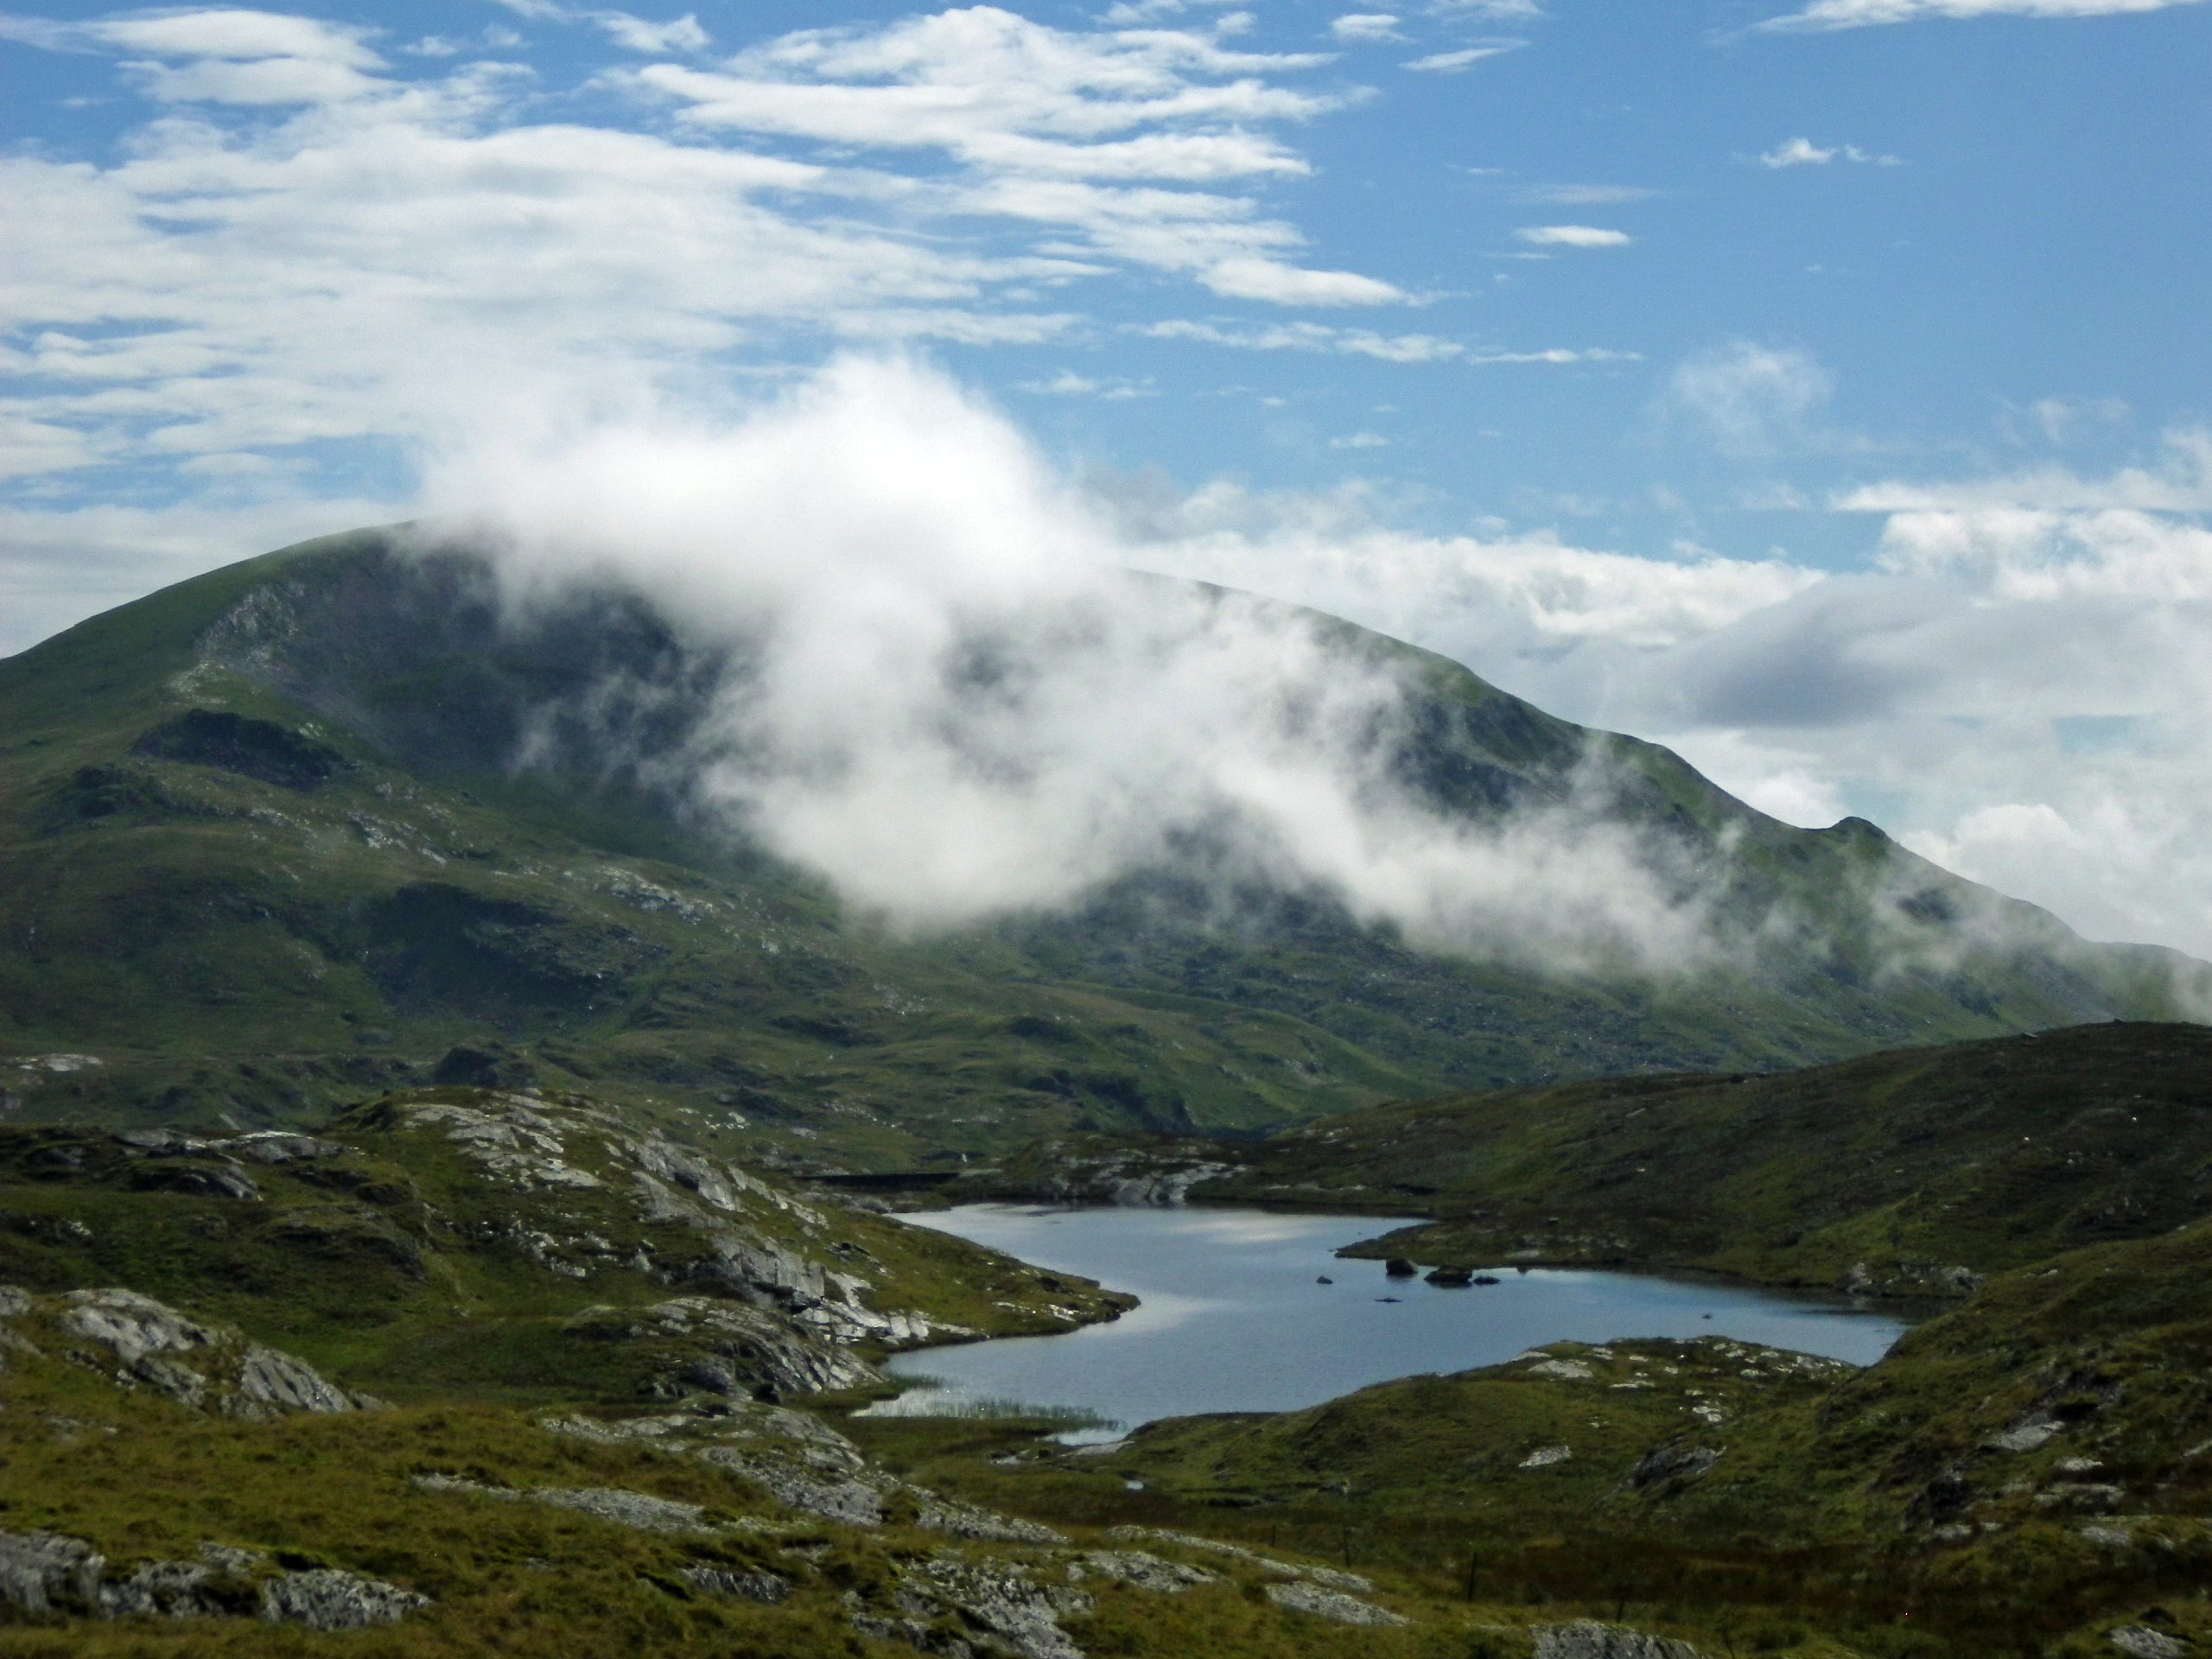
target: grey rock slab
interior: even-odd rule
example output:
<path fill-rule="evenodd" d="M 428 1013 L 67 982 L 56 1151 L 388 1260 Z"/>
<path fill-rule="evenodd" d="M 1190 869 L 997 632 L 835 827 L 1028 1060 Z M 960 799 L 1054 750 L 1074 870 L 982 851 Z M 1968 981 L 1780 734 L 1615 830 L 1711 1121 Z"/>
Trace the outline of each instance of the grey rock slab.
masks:
<path fill-rule="evenodd" d="M 2144 1626 L 2128 1626 L 2113 1630 L 2108 1638 L 2113 1646 L 2134 1659 L 2188 1659 L 2191 1647 L 2177 1638 Z"/>
<path fill-rule="evenodd" d="M 47 1533 L 0 1533 L 0 1603 L 32 1615 L 65 1609 L 91 1610 L 96 1606 L 105 1559 L 83 1540 Z"/>
<path fill-rule="evenodd" d="M 1186 1564 L 1170 1561 L 1145 1551 L 1092 1551 L 1070 1565 L 1070 1576 L 1076 1580 L 1092 1574 L 1158 1593 L 1177 1593 L 1198 1586 L 1221 1582 L 1219 1575 Z"/>
<path fill-rule="evenodd" d="M 924 1618 L 937 1610 L 949 1611 L 986 1638 L 1025 1659 L 1085 1659 L 1082 1651 L 1058 1625 L 1059 1618 L 1089 1611 L 1090 1597 L 1072 1589 L 1039 1585 L 1019 1565 L 997 1561 L 975 1562 L 949 1552 L 911 1566 L 900 1575 L 899 1611 Z"/>
<path fill-rule="evenodd" d="M 709 1594 L 766 1604 L 780 1603 L 790 1596 L 793 1586 L 788 1579 L 767 1571 L 696 1566 L 681 1569 L 680 1576 L 695 1588 Z"/>
<path fill-rule="evenodd" d="M 1403 1616 L 1347 1594 L 1307 1582 L 1278 1582 L 1266 1585 L 1264 1592 L 1268 1600 L 1278 1607 L 1345 1624 L 1369 1626 L 1402 1626 L 1412 1622 Z"/>
<path fill-rule="evenodd" d="M 1711 1659 L 1709 1655 L 1688 1643 L 1593 1620 L 1537 1627 L 1534 1631 L 1533 1659 Z"/>
<path fill-rule="evenodd" d="M 320 1568 L 281 1573 L 263 1584 L 260 1614 L 268 1622 L 294 1624 L 318 1631 L 356 1630 L 394 1624 L 412 1611 L 429 1605 L 430 1598 L 382 1580 L 334 1568 Z"/>

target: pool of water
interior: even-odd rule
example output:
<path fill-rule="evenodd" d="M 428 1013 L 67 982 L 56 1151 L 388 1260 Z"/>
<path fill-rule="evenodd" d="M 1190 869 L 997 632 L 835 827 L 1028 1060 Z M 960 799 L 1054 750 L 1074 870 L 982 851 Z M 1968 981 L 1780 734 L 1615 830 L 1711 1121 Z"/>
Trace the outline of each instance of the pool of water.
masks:
<path fill-rule="evenodd" d="M 1386 1277 L 1381 1262 L 1337 1259 L 1336 1249 L 1405 1223 L 1388 1217 L 1300 1214 L 1230 1207 L 1049 1209 L 990 1204 L 906 1217 L 1052 1269 L 1090 1277 L 1142 1300 L 1119 1320 L 1057 1336 L 1003 1338 L 899 1354 L 887 1363 L 892 1375 L 923 1381 L 873 1412 L 959 1415 L 1000 1403 L 1091 1414 L 1102 1421 L 1062 1438 L 1103 1440 L 1151 1419 L 1213 1412 L 1299 1409 L 1392 1377 L 1489 1366 L 1551 1341 L 1723 1335 L 1867 1364 L 1881 1357 L 1905 1327 L 1905 1320 L 1840 1300 L 1653 1275 L 1583 1270 L 1492 1268 L 1497 1285 L 1453 1289 Z"/>

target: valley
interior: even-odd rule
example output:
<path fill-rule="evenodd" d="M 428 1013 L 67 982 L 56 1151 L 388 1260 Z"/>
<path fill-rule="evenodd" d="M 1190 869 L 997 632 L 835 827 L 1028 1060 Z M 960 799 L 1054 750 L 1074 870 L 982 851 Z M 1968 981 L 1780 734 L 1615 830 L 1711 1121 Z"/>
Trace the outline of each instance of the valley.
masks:
<path fill-rule="evenodd" d="M 0 667 L 0 1643 L 11 1654 L 746 1654 L 1567 1659 L 1909 1659 L 1955 1653 L 2181 1659 L 2212 1643 L 2211 1036 L 2189 1022 L 2211 969 L 2170 952 L 2088 943 L 2045 914 L 1942 872 L 1860 821 L 1800 831 L 1736 803 L 1663 749 L 1567 725 L 1443 661 L 1343 625 L 1173 588 L 1175 615 L 1290 631 L 1337 669 L 1395 687 L 1376 786 L 1466 838 L 1567 823 L 1635 855 L 1700 931 L 1681 960 L 1449 948 L 1319 880 L 1198 836 L 1060 906 L 921 929 L 868 911 L 682 781 L 743 760 L 715 735 L 752 668 L 619 591 L 510 614 L 475 550 L 369 531 L 248 561 L 99 617 Z M 938 1408 L 910 1379 L 986 1361 L 1006 1338 L 1086 1348 L 1233 1294 L 1237 1225 L 1301 1237 L 1326 1224 L 1332 1251 L 1249 1304 L 1254 1335 L 1201 1362 L 1172 1349 L 1134 1363 L 1313 1376 L 1264 1409 L 1199 1389 L 1094 1421 L 1081 1387 L 1051 1400 L 982 1382 Z M 1177 1240 L 1179 1278 L 1028 1262 L 944 1230 L 925 1209 L 1098 1204 Z M 1391 1342 L 1376 1319 L 1453 1307 L 1496 1325 L 1492 1345 Z M 1881 1338 L 1830 1344 L 1783 1315 L 1808 1298 Z M 1579 1286 L 1617 1299 L 1587 1329 L 1552 1311 Z M 1357 1312 L 1307 1328 L 1322 1296 Z"/>

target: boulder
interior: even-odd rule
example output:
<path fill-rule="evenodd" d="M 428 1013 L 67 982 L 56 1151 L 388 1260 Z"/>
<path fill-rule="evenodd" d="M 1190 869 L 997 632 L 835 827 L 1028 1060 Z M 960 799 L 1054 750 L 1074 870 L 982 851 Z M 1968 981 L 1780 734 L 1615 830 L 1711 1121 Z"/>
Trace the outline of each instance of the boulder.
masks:
<path fill-rule="evenodd" d="M 1394 1256 L 1386 1260 L 1385 1268 L 1386 1275 L 1392 1278 L 1410 1278 L 1417 1275 L 1419 1270 L 1416 1263 L 1404 1257 Z"/>
<path fill-rule="evenodd" d="M 1534 1633 L 1533 1659 L 1710 1659 L 1708 1654 L 1688 1643 L 1592 1620 L 1580 1620 L 1567 1624 L 1536 1627 Z"/>
<path fill-rule="evenodd" d="M 1471 1286 L 1474 1277 L 1473 1269 L 1466 1267 L 1454 1266 L 1440 1266 L 1431 1270 L 1426 1276 L 1427 1281 L 1433 1285 L 1447 1287 L 1463 1287 Z"/>

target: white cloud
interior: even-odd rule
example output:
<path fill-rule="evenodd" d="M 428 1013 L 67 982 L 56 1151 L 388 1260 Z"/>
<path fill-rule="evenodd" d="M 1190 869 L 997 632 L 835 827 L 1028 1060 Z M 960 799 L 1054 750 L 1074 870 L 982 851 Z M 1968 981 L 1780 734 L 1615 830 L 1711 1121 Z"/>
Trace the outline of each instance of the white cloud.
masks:
<path fill-rule="evenodd" d="M 1700 425 L 1717 448 L 1730 454 L 1758 454 L 1801 442 L 1808 434 L 1809 418 L 1832 397 L 1833 378 L 1809 353 L 1799 348 L 1738 340 L 1694 355 L 1678 365 L 1669 379 L 1669 396 L 1672 407 Z"/>
<path fill-rule="evenodd" d="M 1347 94 L 1294 84 L 1316 58 L 1236 51 L 1221 30 L 1055 31 L 987 9 L 776 38 L 710 74 L 673 61 L 614 71 L 615 83 L 674 99 L 685 120 L 673 135 L 546 119 L 543 89 L 518 66 L 412 55 L 395 70 L 360 32 L 302 17 L 226 9 L 143 14 L 86 24 L 7 19 L 14 39 L 111 56 L 151 117 L 97 161 L 24 149 L 1 157 L 13 383 L 1 407 L 16 474 L 38 475 L 59 507 L 112 493 L 122 466 L 141 499 L 211 475 L 248 480 L 251 456 L 336 442 L 419 446 L 499 400 L 522 422 L 666 394 L 727 399 L 734 363 L 815 355 L 835 340 L 1039 343 L 1079 327 L 1078 286 L 1125 269 L 1169 274 L 1198 292 L 1287 306 L 1374 307 L 1408 297 L 1385 279 L 1307 259 L 1300 232 L 1222 181 L 1299 178 L 1307 166 L 1272 130 L 1341 106 Z M 597 31 L 617 14 L 538 3 L 526 15 Z M 776 155 L 731 139 L 749 124 L 772 130 Z M 1345 349 L 1389 353 L 1389 335 L 1352 334 Z M 682 18 L 657 29 L 673 47 L 694 44 Z"/>
<path fill-rule="evenodd" d="M 2164 434 L 2161 454 L 2154 464 L 2126 467 L 2102 478 L 2084 478 L 2066 468 L 2056 467 L 1967 481 L 1927 484 L 1887 481 L 1855 487 L 1837 496 L 1832 505 L 1839 511 L 1868 512 L 1972 512 L 1988 509 L 2029 509 L 2043 512 L 2091 512 L 2107 509 L 2183 513 L 2212 511 L 2212 429 L 2188 426 Z"/>
<path fill-rule="evenodd" d="M 1644 360 L 1641 353 L 1605 348 L 1553 348 L 1529 351 L 1486 352 L 1471 354 L 1468 360 L 1476 364 L 1567 365 L 1593 363 L 1639 362 Z"/>
<path fill-rule="evenodd" d="M 1332 437 L 1328 441 L 1331 449 L 1345 450 L 1358 450 L 1376 449 L 1389 447 L 1391 441 L 1383 435 L 1370 431 L 1362 431 Z"/>
<path fill-rule="evenodd" d="M 1331 32 L 1337 39 L 1351 42 L 1369 42 L 1400 39 L 1395 29 L 1401 20 L 1395 13 L 1351 13 L 1339 16 L 1331 23 Z"/>
<path fill-rule="evenodd" d="M 1453 73 L 1462 72 L 1486 60 L 1510 52 L 1523 43 L 1519 41 L 1490 41 L 1473 46 L 1427 55 L 1407 62 L 1403 67 L 1408 70 L 1424 73 Z"/>
<path fill-rule="evenodd" d="M 1381 304 L 1404 302 L 1408 296 L 1390 283 L 1349 271 L 1306 270 L 1266 257 L 1242 257 L 1218 260 L 1201 267 L 1198 274 L 1204 285 L 1221 296 L 1289 305 L 1332 306 Z"/>
<path fill-rule="evenodd" d="M 1368 330 L 1306 322 L 1257 326 L 1226 325 L 1185 319 L 1133 326 L 1131 332 L 1150 338 L 1190 340 L 1245 350 L 1331 353 L 1408 364 L 1447 360 L 1465 355 L 1464 343 L 1421 333 L 1388 335 Z"/>
<path fill-rule="evenodd" d="M 188 9 L 104 21 L 85 26 L 86 35 L 119 49 L 167 58 L 199 58 L 244 61 L 288 58 L 323 62 L 364 72 L 381 67 L 382 60 L 363 41 L 362 32 L 307 18 L 244 9 Z"/>
<path fill-rule="evenodd" d="M 1065 370 L 1048 379 L 1020 383 L 1015 389 L 1039 396 L 1096 397 L 1107 401 L 1124 401 L 1156 395 L 1156 389 L 1149 379 L 1134 380 L 1121 377 L 1095 378 Z"/>
<path fill-rule="evenodd" d="M 1163 866 L 1191 868 L 1222 892 L 1249 880 L 1321 894 L 1429 948 L 1586 969 L 1602 963 L 1666 972 L 1714 950 L 1701 901 L 1659 843 L 1638 843 L 1581 797 L 1485 827 L 1425 804 L 1388 760 L 1406 709 L 1397 668 L 1353 664 L 1303 613 L 1185 584 L 1129 582 L 1123 569 L 1146 550 L 1118 520 L 1054 475 L 1013 429 L 937 377 L 896 363 L 847 360 L 729 428 L 620 423 L 522 447 L 503 432 L 447 456 L 435 494 L 499 536 L 520 604 L 580 580 L 633 582 L 705 643 L 744 642 L 745 674 L 733 680 L 695 760 L 700 797 L 781 855 L 821 873 L 855 906 L 905 929 L 939 928 L 1072 903 L 1120 876 Z"/>
<path fill-rule="evenodd" d="M 1777 170 L 1803 166 L 1826 166 L 1840 160 L 1851 163 L 1891 166 L 1902 164 L 1897 156 L 1871 153 L 1852 144 L 1819 146 L 1800 136 L 1789 140 L 1758 157 L 1762 166 Z"/>
<path fill-rule="evenodd" d="M 1571 224 L 1525 227 L 1516 230 L 1514 235 L 1520 240 L 1535 246 L 1585 249 L 1616 248 L 1630 245 L 1633 238 L 1618 230 Z"/>
<path fill-rule="evenodd" d="M 656 24 L 620 11 L 609 10 L 592 13 L 592 20 L 618 44 L 631 51 L 651 56 L 703 52 L 711 45 L 711 38 L 692 13 L 669 22 Z"/>
<path fill-rule="evenodd" d="M 842 149 L 941 152 L 963 168 L 964 181 L 938 189 L 949 210 L 1039 221 L 1078 235 L 1085 250 L 1107 258 L 1188 274 L 1221 296 L 1298 307 L 1404 302 L 1404 290 L 1379 276 L 1295 263 L 1301 237 L 1285 223 L 1255 218 L 1250 200 L 1210 191 L 1158 188 L 1304 175 L 1309 164 L 1261 127 L 1305 121 L 1343 106 L 1351 94 L 1305 91 L 1281 79 L 1325 61 L 1313 54 L 1250 53 L 1230 48 L 1215 33 L 1135 27 L 1084 34 L 1052 29 L 993 7 L 969 7 L 871 29 L 803 30 L 740 54 L 713 72 L 660 64 L 631 73 L 626 83 L 672 102 L 684 124 L 755 133 Z"/>
<path fill-rule="evenodd" d="M 1649 200 L 1662 193 L 1646 187 L 1598 183 L 1569 183 L 1527 187 L 1515 194 L 1515 200 L 1524 204 L 1560 206 L 1605 206 Z"/>
<path fill-rule="evenodd" d="M 2183 4 L 2196 3 L 2196 0 L 1817 0 L 1802 10 L 1762 22 L 1756 28 L 1770 32 L 1822 32 L 1936 19 L 1972 19 L 1999 16 L 2043 18 L 2082 18 L 2150 13 Z"/>

